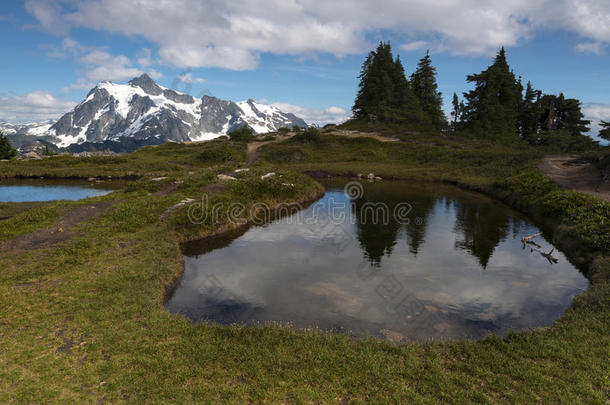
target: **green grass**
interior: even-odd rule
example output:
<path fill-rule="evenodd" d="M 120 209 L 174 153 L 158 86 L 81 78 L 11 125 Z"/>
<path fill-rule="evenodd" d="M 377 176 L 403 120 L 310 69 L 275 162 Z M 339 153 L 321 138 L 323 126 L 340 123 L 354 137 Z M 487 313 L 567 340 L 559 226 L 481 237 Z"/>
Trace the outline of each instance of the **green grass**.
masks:
<path fill-rule="evenodd" d="M 5 203 L 0 203 L 0 212 L 8 217 L 0 223 L 0 240 L 12 239 L 18 236 L 32 232 L 36 230 L 52 224 L 59 216 L 63 209 L 63 204 L 58 203 L 48 204 L 17 203 L 13 204 Z"/>
<path fill-rule="evenodd" d="M 323 135 L 320 141 L 306 144 L 295 142 L 291 140 L 265 145 L 260 152 L 263 163 L 278 164 L 298 170 L 324 170 L 335 173 L 350 174 L 374 172 L 382 177 L 393 178 L 411 177 L 426 180 L 442 180 L 447 181 L 468 179 L 474 182 L 488 183 L 515 173 L 533 169 L 542 155 L 537 149 L 525 147 L 513 148 L 484 141 L 470 141 L 448 137 L 414 135 L 397 142 L 382 142 L 369 138 L 348 138 L 330 135 Z"/>
<path fill-rule="evenodd" d="M 449 181 L 494 195 L 549 225 L 561 243 L 575 244 L 568 255 L 586 253 L 586 271 L 593 284 L 551 328 L 474 341 L 394 344 L 373 339 L 355 340 L 340 334 L 294 331 L 277 327 L 252 328 L 197 324 L 163 309 L 165 290 L 183 270 L 178 240 L 212 233 L 225 223 L 204 222 L 196 226 L 187 221 L 187 208 L 178 209 L 160 219 L 169 208 L 186 198 L 201 198 L 203 189 L 216 181 L 216 175 L 239 165 L 232 152 L 243 158 L 245 145 L 204 146 L 171 144 L 115 158 L 115 164 L 84 160 L 64 167 L 51 160 L 17 163 L 11 173 L 86 173 L 91 176 L 130 172 L 145 176 L 124 190 L 99 198 L 117 201 L 103 216 L 82 225 L 78 237 L 53 248 L 30 251 L 0 251 L 0 354 L 0 403 L 128 402 L 133 403 L 237 402 L 283 403 L 497 403 L 607 403 L 610 392 L 608 359 L 610 355 L 610 259 L 608 255 L 608 203 L 563 190 L 536 172 L 539 151 L 440 137 L 423 146 L 419 137 L 398 144 L 323 136 L 319 144 L 270 144 L 263 147 L 259 164 L 210 196 L 210 204 L 240 202 L 247 208 L 258 202 L 277 203 L 306 200 L 319 193 L 319 184 L 299 173 L 303 170 L 324 170 L 337 173 L 375 172 L 384 176 Z M 15 211 L 13 218 L 2 221 L 3 239 L 30 232 L 39 222 L 49 223 L 68 207 L 53 202 L 23 210 L 7 204 L 0 209 Z M 177 180 L 183 180 L 171 194 L 158 193 Z M 260 180 L 260 175 L 271 170 L 278 174 L 270 181 Z M 169 175 L 167 180 L 153 183 L 148 175 Z"/>
<path fill-rule="evenodd" d="M 35 177 L 58 178 L 77 178 L 100 177 L 127 178 L 147 175 L 152 176 L 164 176 L 170 174 L 182 174 L 212 165 L 233 164 L 244 160 L 246 151 L 246 145 L 242 143 L 235 143 L 224 140 L 218 140 L 209 142 L 186 144 L 168 143 L 158 146 L 151 146 L 143 148 L 129 155 L 107 156 L 79 157 L 64 155 L 50 157 L 39 160 L 14 160 L 7 162 L 0 162 L 0 177 Z"/>

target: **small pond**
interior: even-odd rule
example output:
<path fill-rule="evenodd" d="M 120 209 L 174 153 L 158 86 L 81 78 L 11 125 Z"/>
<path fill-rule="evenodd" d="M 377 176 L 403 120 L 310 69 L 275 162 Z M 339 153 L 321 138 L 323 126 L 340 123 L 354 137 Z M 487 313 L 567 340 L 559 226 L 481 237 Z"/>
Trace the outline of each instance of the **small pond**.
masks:
<path fill-rule="evenodd" d="M 84 198 L 95 197 L 107 194 L 122 187 L 124 182 L 118 181 L 94 181 L 70 180 L 32 179 L 9 179 L 7 180 L 0 180 L 0 202 L 34 202 L 60 200 L 79 200 Z"/>
<path fill-rule="evenodd" d="M 301 211 L 227 237 L 209 239 L 184 245 L 184 275 L 166 305 L 169 311 L 185 315 L 195 321 L 256 325 L 277 323 L 301 329 L 315 328 L 344 332 L 356 337 L 375 336 L 397 341 L 479 338 L 491 333 L 498 335 L 551 325 L 589 284 L 587 280 L 544 236 L 536 236 L 524 245 L 522 238 L 541 232 L 528 218 L 487 197 L 448 186 L 402 182 L 350 183 L 348 193 L 344 189 L 348 180 L 331 179 L 323 182 L 328 190 L 323 198 Z"/>

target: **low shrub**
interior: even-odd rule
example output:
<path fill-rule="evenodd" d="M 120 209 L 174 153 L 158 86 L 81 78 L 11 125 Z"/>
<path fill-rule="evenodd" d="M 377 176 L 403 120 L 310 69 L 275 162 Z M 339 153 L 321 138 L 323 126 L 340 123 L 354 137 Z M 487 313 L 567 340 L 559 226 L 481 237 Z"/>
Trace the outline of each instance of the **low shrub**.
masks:
<path fill-rule="evenodd" d="M 294 142 L 309 143 L 316 142 L 320 141 L 320 132 L 317 128 L 311 127 L 303 131 L 299 132 L 292 138 Z"/>
<path fill-rule="evenodd" d="M 248 142 L 256 140 L 254 130 L 246 125 L 245 125 L 240 128 L 231 131 L 227 134 L 232 142 Z"/>

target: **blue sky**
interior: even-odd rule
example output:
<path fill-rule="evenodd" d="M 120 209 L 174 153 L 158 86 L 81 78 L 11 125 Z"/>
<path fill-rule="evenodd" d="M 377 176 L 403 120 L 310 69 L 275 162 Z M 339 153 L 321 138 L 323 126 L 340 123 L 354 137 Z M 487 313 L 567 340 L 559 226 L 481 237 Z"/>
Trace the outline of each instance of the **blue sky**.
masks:
<path fill-rule="evenodd" d="M 169 2 L 141 0 L 137 3 L 123 0 L 43 0 L 5 1 L 0 9 L 0 119 L 17 122 L 56 118 L 82 99 L 89 89 L 102 80 L 124 82 L 143 72 L 149 73 L 161 85 L 199 96 L 206 94 L 236 101 L 251 98 L 276 105 L 316 123 L 338 121 L 347 118 L 357 87 L 357 77 L 364 55 L 380 40 L 390 40 L 395 53 L 400 55 L 408 73 L 412 72 L 417 61 L 429 47 L 438 73 L 438 82 L 448 108 L 452 94 L 467 91 L 466 75 L 485 69 L 499 46 L 506 46 L 510 65 L 516 73 L 546 93 L 564 92 L 566 96 L 580 99 L 588 116 L 595 120 L 610 119 L 610 48 L 610 2 L 593 0 L 489 1 L 483 6 L 475 0 L 434 5 L 427 1 L 379 0 L 322 1 L 316 0 L 176 0 Z"/>

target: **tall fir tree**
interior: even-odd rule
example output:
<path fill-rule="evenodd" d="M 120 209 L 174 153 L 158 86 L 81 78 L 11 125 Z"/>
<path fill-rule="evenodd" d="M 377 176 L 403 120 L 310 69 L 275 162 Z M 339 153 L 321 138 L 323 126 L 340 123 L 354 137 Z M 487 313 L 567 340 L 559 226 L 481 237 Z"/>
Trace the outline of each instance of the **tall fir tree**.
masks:
<path fill-rule="evenodd" d="M 443 127 L 447 124 L 445 115 L 442 109 L 442 95 L 438 90 L 438 86 L 436 80 L 436 69 L 433 65 L 428 50 L 425 56 L 419 60 L 416 71 L 410 76 L 410 81 L 413 92 L 418 99 L 423 111 L 428 117 L 431 123 L 437 127 Z"/>
<path fill-rule="evenodd" d="M 517 137 L 519 112 L 522 94 L 522 87 L 509 67 L 507 62 L 504 48 L 502 47 L 494 59 L 493 64 L 480 73 L 467 76 L 467 81 L 475 85 L 474 89 L 464 94 L 466 101 L 464 117 L 468 127 L 484 137 Z"/>
<path fill-rule="evenodd" d="M 352 109 L 355 118 L 368 121 L 421 123 L 425 121 L 425 117 L 417 99 L 413 93 L 409 83 L 406 78 L 402 63 L 399 58 L 394 59 L 391 51 L 391 47 L 389 43 L 380 42 L 376 50 L 370 52 L 363 64 L 359 77 L 360 81 L 357 96 Z"/>
<path fill-rule="evenodd" d="M 520 133 L 523 139 L 527 140 L 528 142 L 533 143 L 535 140 L 539 131 L 539 122 L 541 113 L 540 108 L 540 102 L 541 92 L 533 88 L 532 84 L 528 81 L 522 103 L 522 107 L 520 111 L 519 124 Z"/>
<path fill-rule="evenodd" d="M 458 129 L 458 125 L 460 118 L 461 120 L 461 115 L 464 109 L 464 104 L 459 99 L 456 93 L 453 94 L 452 103 L 452 112 L 451 110 L 452 121 L 451 126 L 454 131 Z"/>
<path fill-rule="evenodd" d="M 601 120 L 603 121 L 600 121 L 601 130 L 599 132 L 599 137 L 606 140 L 610 141 L 610 121 L 608 122 Z"/>
<path fill-rule="evenodd" d="M 15 156 L 16 156 L 17 153 L 10 143 L 10 142 L 6 136 L 0 131 L 0 159 L 9 159 Z"/>
<path fill-rule="evenodd" d="M 591 121 L 585 120 L 581 108 L 581 102 L 576 99 L 566 99 L 562 92 L 558 96 L 554 95 L 545 95 L 540 98 L 538 107 L 540 112 L 538 125 L 543 131 L 550 132 L 564 130 L 568 131 L 573 136 L 583 135 L 589 130 L 588 126 Z"/>

